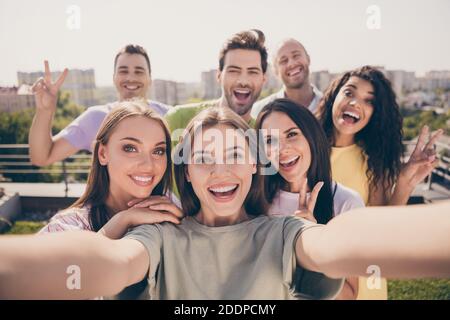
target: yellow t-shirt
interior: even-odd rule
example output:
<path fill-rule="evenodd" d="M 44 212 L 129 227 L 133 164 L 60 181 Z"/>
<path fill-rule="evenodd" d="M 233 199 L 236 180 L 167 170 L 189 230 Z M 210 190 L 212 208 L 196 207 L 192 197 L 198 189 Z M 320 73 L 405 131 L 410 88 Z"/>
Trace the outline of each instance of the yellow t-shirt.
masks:
<path fill-rule="evenodd" d="M 368 179 L 366 174 L 367 168 L 367 159 L 365 154 L 361 148 L 358 145 L 354 144 L 347 147 L 332 147 L 331 156 L 331 160 L 332 176 L 333 180 L 358 192 L 367 206 L 369 197 L 369 190 Z"/>
<path fill-rule="evenodd" d="M 332 176 L 333 180 L 358 192 L 367 206 L 369 199 L 369 184 L 366 172 L 368 167 L 367 164 L 367 157 L 361 147 L 355 144 L 347 147 L 332 147 L 331 156 L 331 160 Z M 358 300 L 387 300 L 387 282 L 385 278 L 381 278 L 380 285 L 378 288 L 369 288 L 378 285 L 369 278 L 360 277 L 359 280 Z"/>

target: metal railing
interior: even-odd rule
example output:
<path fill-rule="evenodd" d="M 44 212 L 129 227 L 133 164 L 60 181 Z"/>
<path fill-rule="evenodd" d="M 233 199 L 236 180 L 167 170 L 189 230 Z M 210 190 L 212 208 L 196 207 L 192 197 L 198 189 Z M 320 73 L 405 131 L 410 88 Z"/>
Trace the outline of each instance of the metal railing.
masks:
<path fill-rule="evenodd" d="M 91 154 L 84 154 L 80 152 L 65 159 L 43 167 L 34 166 L 30 160 L 28 144 L 0 144 L 0 182 L 11 182 L 12 179 L 5 177 L 5 174 L 9 176 L 14 175 L 45 174 L 60 175 L 60 181 L 64 182 L 65 188 L 65 196 L 67 197 L 69 189 L 69 176 L 75 174 L 82 174 L 87 176 L 90 170 L 91 162 Z"/>
<path fill-rule="evenodd" d="M 27 174 L 55 174 L 60 176 L 65 185 L 65 194 L 67 198 L 69 187 L 69 176 L 75 174 L 88 174 L 90 169 L 91 161 L 91 154 L 84 154 L 80 152 L 65 159 L 48 166 L 42 167 L 35 166 L 31 163 L 28 150 L 28 144 L 0 144 L 0 183 L 4 175 Z M 442 177 L 446 186 L 450 186 L 450 156 L 450 145 L 438 142 L 436 142 L 436 149 L 439 160 L 439 165 L 428 178 L 428 189 L 432 190 L 432 174 Z M 404 160 L 408 159 L 411 152 L 416 143 L 415 141 L 404 141 L 406 151 Z M 13 153 L 5 153 L 5 150 L 13 150 Z M 20 149 L 22 153 L 18 152 Z M 446 153 L 446 155 L 441 153 Z"/>

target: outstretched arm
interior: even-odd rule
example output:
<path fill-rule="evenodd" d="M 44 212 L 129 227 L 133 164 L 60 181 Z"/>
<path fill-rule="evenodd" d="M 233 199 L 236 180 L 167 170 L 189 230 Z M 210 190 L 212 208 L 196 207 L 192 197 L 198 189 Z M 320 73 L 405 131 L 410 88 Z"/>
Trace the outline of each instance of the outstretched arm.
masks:
<path fill-rule="evenodd" d="M 149 257 L 146 249 L 140 242 L 131 239 L 111 240 L 103 236 L 87 231 L 70 232 L 50 234 L 39 236 L 2 236 L 0 242 L 0 299 L 85 299 L 100 296 L 111 296 L 118 293 L 124 288 L 144 278 L 149 267 Z M 70 281 L 79 275 L 80 285 L 79 289 L 70 287 Z"/>
<path fill-rule="evenodd" d="M 381 277 L 390 278 L 411 278 L 444 277 L 450 276 L 450 202 L 446 201 L 438 204 L 389 207 L 374 207 L 357 209 L 339 216 L 332 220 L 325 226 L 308 229 L 301 234 L 296 243 L 296 255 L 298 263 L 303 267 L 310 270 L 326 274 L 331 277 L 367 276 L 367 268 L 374 265 L 379 267 L 381 271 Z"/>

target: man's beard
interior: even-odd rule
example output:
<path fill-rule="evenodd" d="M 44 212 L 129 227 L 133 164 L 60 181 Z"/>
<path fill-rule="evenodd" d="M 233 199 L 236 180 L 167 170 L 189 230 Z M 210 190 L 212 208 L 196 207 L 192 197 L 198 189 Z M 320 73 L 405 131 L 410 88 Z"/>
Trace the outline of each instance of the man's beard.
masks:
<path fill-rule="evenodd" d="M 289 83 L 285 84 L 286 87 L 290 89 L 300 89 L 306 84 L 309 82 L 309 68 L 304 68 L 304 71 L 305 77 L 297 82 L 293 83 Z"/>
<path fill-rule="evenodd" d="M 236 113 L 241 116 L 242 116 L 246 114 L 251 110 L 254 103 L 255 103 L 259 96 L 261 92 L 261 90 L 256 94 L 252 94 L 251 99 L 249 104 L 245 105 L 235 105 L 233 104 L 232 93 L 230 94 L 225 94 L 225 98 L 230 109 L 231 109 Z"/>

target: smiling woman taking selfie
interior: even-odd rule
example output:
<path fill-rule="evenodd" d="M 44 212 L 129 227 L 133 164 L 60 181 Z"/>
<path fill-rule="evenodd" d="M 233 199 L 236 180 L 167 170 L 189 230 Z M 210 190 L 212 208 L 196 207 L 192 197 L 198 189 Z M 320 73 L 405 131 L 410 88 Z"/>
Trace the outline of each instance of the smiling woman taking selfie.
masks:
<path fill-rule="evenodd" d="M 201 112 L 189 125 L 176 151 L 175 173 L 184 213 L 188 216 L 178 224 L 166 223 L 141 225 L 130 231 L 122 240 L 112 240 L 98 234 L 82 231 L 37 236 L 8 236 L 0 238 L 0 298 L 85 298 L 113 294 L 148 275 L 150 297 L 156 299 L 292 299 L 297 298 L 314 299 L 333 298 L 342 286 L 342 277 L 364 275 L 369 265 L 377 265 L 385 277 L 406 278 L 431 277 L 446 277 L 450 275 L 450 245 L 448 239 L 450 224 L 447 214 L 450 206 L 449 202 L 433 205 L 407 207 L 358 209 L 335 218 L 326 225 L 319 225 L 298 217 L 288 216 L 279 218 L 268 216 L 255 149 L 256 136 L 244 133 L 250 128 L 237 114 L 225 108 L 211 108 Z M 67 276 L 66 270 L 69 265 L 77 265 L 82 271 L 80 290 L 68 290 L 66 286 Z M 293 282 L 294 272 L 300 272 L 302 281 Z"/>

